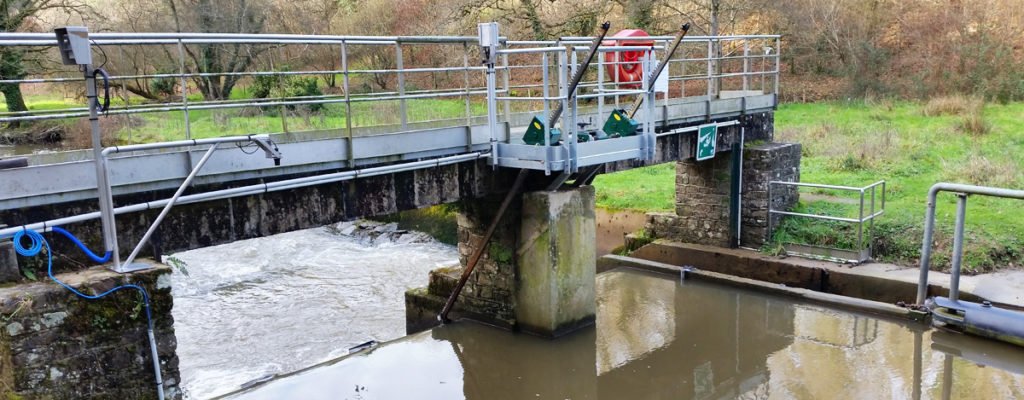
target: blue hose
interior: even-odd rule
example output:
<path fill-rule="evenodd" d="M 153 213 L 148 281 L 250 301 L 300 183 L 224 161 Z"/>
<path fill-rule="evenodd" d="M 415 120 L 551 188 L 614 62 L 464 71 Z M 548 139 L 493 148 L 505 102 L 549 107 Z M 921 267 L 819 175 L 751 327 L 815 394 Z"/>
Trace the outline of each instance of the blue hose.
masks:
<path fill-rule="evenodd" d="M 16 252 L 24 257 L 33 257 L 39 255 L 44 246 L 46 249 L 48 265 L 47 270 L 48 277 L 52 280 L 81 298 L 92 300 L 99 299 L 115 292 L 125 289 L 133 289 L 138 291 L 142 294 L 147 320 L 147 326 L 152 332 L 153 326 L 149 296 L 146 290 L 138 285 L 130 284 L 118 286 L 97 295 L 87 295 L 68 285 L 54 276 L 52 270 L 52 251 L 49 244 L 41 234 L 34 230 L 27 229 L 14 233 L 13 240 Z M 75 237 L 65 230 L 58 227 L 52 227 L 51 229 L 68 237 L 82 249 L 88 255 L 95 260 L 100 259 L 90 251 Z M 29 240 L 29 247 L 24 247 L 23 240 L 26 236 Z M 110 259 L 110 252 L 108 252 L 104 259 Z"/>
<path fill-rule="evenodd" d="M 94 253 L 76 237 L 74 235 L 60 227 L 55 226 L 51 227 L 52 231 L 63 235 L 74 243 L 80 249 L 93 261 L 100 264 L 108 262 L 113 252 L 107 251 L 103 257 L 99 257 Z"/>

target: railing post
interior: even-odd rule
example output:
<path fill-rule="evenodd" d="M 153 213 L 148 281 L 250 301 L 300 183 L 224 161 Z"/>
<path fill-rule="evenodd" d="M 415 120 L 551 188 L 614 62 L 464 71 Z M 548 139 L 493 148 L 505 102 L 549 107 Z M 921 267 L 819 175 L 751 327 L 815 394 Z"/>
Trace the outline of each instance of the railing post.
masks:
<path fill-rule="evenodd" d="M 775 57 L 776 62 L 774 76 L 774 88 L 775 102 L 777 106 L 778 104 L 779 87 L 781 72 L 781 42 L 780 38 L 776 38 Z"/>
<path fill-rule="evenodd" d="M 465 92 L 464 99 L 465 114 L 466 120 L 466 126 L 468 127 L 472 125 L 472 117 L 470 101 L 470 87 L 469 64 L 469 56 L 468 43 L 463 41 L 463 56 L 464 88 Z"/>
<path fill-rule="evenodd" d="M 750 70 L 749 53 L 750 48 L 749 43 L 749 38 L 744 38 L 743 58 L 743 91 L 746 92 L 749 90 L 749 75 Z M 746 96 L 746 93 L 743 94 Z"/>
<path fill-rule="evenodd" d="M 563 143 L 569 143 L 568 155 L 569 154 L 567 166 L 563 169 L 563 173 L 575 173 L 578 169 L 577 144 L 578 139 L 577 134 L 578 127 L 575 122 L 579 121 L 578 110 L 578 96 L 573 95 L 568 107 L 571 107 L 569 130 L 571 138 L 563 138 Z M 578 55 L 574 47 L 571 47 L 570 67 L 569 76 L 575 77 L 580 67 L 578 63 Z"/>
<path fill-rule="evenodd" d="M 604 114 L 605 98 L 604 94 L 605 86 L 604 77 L 605 73 L 604 68 L 604 59 L 603 54 L 599 53 L 597 55 L 597 66 L 598 72 L 597 70 L 598 78 L 597 76 L 598 100 L 598 121 L 602 118 Z"/>
<path fill-rule="evenodd" d="M 859 208 L 858 229 L 858 233 L 857 250 L 860 251 L 864 248 L 863 235 L 864 216 L 865 196 L 865 191 L 861 188 L 859 199 Z"/>
<path fill-rule="evenodd" d="M 959 296 L 959 284 L 963 252 L 963 241 L 966 209 L 968 196 L 963 193 L 957 193 L 958 200 L 957 204 L 954 235 L 952 263 L 952 267 L 950 279 L 949 300 L 956 302 Z"/>
<path fill-rule="evenodd" d="M 398 91 L 399 95 L 401 126 L 402 131 L 407 131 L 408 129 L 407 125 L 408 123 L 406 99 L 405 98 L 405 80 L 403 71 L 404 67 L 403 54 L 401 44 L 400 42 L 396 41 L 395 48 L 396 53 L 397 79 Z"/>
<path fill-rule="evenodd" d="M 708 100 L 711 101 L 714 91 L 714 77 L 713 79 L 714 71 L 714 44 L 712 39 L 708 39 L 707 50 L 707 76 L 708 74 L 707 92 Z"/>
<path fill-rule="evenodd" d="M 350 80 L 347 56 L 347 43 L 343 40 L 340 45 L 341 59 L 341 63 L 343 74 L 343 87 L 346 113 L 345 120 L 347 136 L 347 158 L 348 162 L 347 167 L 354 168 L 354 146 L 352 120 L 352 109 L 350 95 Z"/>
<path fill-rule="evenodd" d="M 557 62 L 558 64 L 558 80 L 560 97 L 561 109 L 564 110 L 568 109 L 569 83 L 567 76 L 568 69 L 570 65 L 568 61 L 570 51 L 574 52 L 571 47 L 564 48 L 558 54 Z M 562 148 L 568 150 L 570 138 L 568 136 L 574 135 L 574 121 L 570 121 L 571 117 L 568 113 L 563 113 L 560 118 L 562 135 L 561 140 Z M 567 156 L 567 161 L 563 164 L 563 173 L 568 170 L 568 165 L 570 161 Z M 556 121 L 551 121 L 552 128 Z"/>
<path fill-rule="evenodd" d="M 177 44 L 179 61 L 180 91 L 182 99 L 185 127 L 185 139 L 191 139 L 190 122 L 190 118 L 187 95 L 187 84 L 185 68 L 185 55 L 183 42 L 180 38 Z"/>
<path fill-rule="evenodd" d="M 508 54 L 502 54 L 502 66 L 504 70 L 504 92 L 506 98 L 511 97 L 512 93 L 510 85 L 511 81 L 510 74 L 511 76 L 511 70 L 509 65 Z M 510 100 L 507 99 L 503 101 L 505 119 L 506 123 L 511 124 L 511 111 Z"/>
<path fill-rule="evenodd" d="M 549 103 L 550 89 L 548 53 L 544 52 L 542 55 L 542 78 L 543 86 L 542 90 L 543 104 L 543 121 L 549 121 L 550 110 Z M 544 159 L 545 175 L 550 175 L 551 171 L 549 158 L 550 134 L 551 124 L 549 123 L 544 124 L 544 146 L 545 144 Z"/>
<path fill-rule="evenodd" d="M 124 109 L 129 111 L 129 104 L 128 93 L 126 86 L 125 79 L 121 79 L 121 97 L 124 104 Z M 128 143 L 133 145 L 133 140 L 131 122 L 131 115 L 126 113 L 124 116 L 124 121 L 128 134 Z M 124 66 L 124 50 L 123 52 L 124 45 L 118 46 L 119 52 L 119 58 L 118 62 Z"/>

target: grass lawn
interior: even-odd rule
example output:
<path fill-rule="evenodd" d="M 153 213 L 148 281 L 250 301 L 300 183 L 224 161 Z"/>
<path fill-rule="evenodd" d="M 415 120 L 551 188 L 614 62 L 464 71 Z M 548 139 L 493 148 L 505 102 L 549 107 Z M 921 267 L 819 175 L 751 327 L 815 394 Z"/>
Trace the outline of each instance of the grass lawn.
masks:
<path fill-rule="evenodd" d="M 1024 103 L 984 105 L 984 132 L 970 133 L 971 112 L 953 110 L 939 116 L 930 104 L 899 102 L 880 102 L 875 104 L 857 103 L 784 104 L 776 112 L 776 141 L 800 142 L 803 146 L 801 181 L 862 187 L 878 180 L 886 180 L 888 185 L 886 212 L 878 221 L 875 240 L 876 258 L 911 265 L 919 256 L 927 191 L 932 184 L 944 181 L 1024 189 L 1024 107 Z M 972 196 L 968 203 L 965 267 L 973 272 L 1020 266 L 1024 244 L 1021 235 L 1024 218 L 1024 202 Z M 674 168 L 670 164 L 600 176 L 595 182 L 598 192 L 598 205 L 611 208 L 662 211 L 674 209 Z M 841 247 L 852 247 L 856 233 L 847 225 L 790 219 L 781 228 L 775 239 Z M 955 196 L 943 193 L 938 201 L 935 265 L 939 269 L 947 269 L 951 252 L 951 235 L 955 209 Z M 809 190 L 799 206 L 800 210 L 835 215 L 853 215 L 855 207 L 828 201 L 807 199 L 839 194 Z"/>

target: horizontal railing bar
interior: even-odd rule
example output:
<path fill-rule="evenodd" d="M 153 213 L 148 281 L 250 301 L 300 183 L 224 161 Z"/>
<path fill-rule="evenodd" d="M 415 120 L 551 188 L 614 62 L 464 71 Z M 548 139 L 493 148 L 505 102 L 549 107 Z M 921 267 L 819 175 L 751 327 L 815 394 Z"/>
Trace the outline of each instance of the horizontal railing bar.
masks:
<path fill-rule="evenodd" d="M 864 222 L 856 218 L 835 217 L 822 215 L 791 212 L 786 211 L 774 210 L 769 210 L 769 213 L 772 214 L 794 216 L 828 220 L 835 221 L 853 223 Z"/>

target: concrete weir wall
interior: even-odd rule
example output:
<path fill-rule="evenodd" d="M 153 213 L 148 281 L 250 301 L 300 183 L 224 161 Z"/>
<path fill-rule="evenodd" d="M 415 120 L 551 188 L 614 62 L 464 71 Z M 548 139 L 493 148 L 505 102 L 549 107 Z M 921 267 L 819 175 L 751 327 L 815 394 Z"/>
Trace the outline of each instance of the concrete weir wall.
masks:
<path fill-rule="evenodd" d="M 146 330 L 146 318 L 139 293 L 131 290 L 121 290 L 99 300 L 84 300 L 49 280 L 0 288 L 0 399 L 153 399 L 157 397 L 154 374 Z M 128 282 L 144 287 L 150 295 L 166 396 L 170 399 L 180 399 L 178 364 L 173 326 L 171 289 L 166 278 L 171 271 L 168 267 L 160 267 L 123 276 L 100 267 L 58 275 L 60 279 L 88 294 L 97 294 Z"/>

